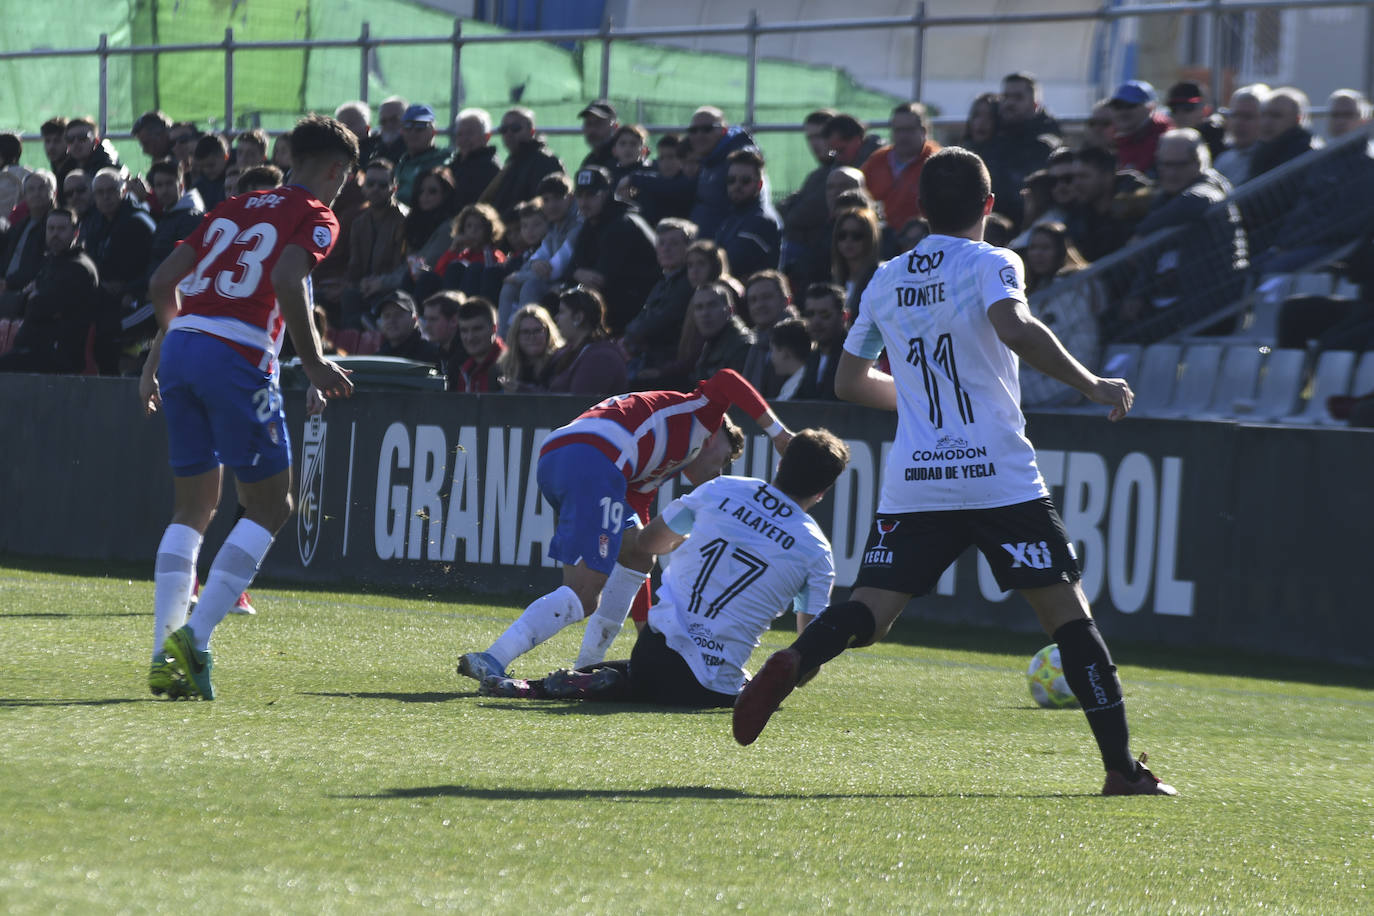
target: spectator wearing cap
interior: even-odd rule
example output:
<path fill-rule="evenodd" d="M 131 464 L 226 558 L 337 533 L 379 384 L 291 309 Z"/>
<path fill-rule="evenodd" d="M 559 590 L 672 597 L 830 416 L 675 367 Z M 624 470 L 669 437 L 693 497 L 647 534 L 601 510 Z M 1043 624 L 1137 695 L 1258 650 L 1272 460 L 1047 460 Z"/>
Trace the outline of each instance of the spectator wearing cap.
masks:
<path fill-rule="evenodd" d="M 517 218 L 514 211 L 517 205 L 535 197 L 540 181 L 548 175 L 565 172 L 563 163 L 536 131 L 535 113 L 530 109 L 516 106 L 503 113 L 498 130 L 507 152 L 506 160 L 501 170 L 482 193 L 479 201 L 494 206 L 503 220 L 514 222 Z"/>
<path fill-rule="evenodd" d="M 1293 87 L 1279 87 L 1272 92 L 1261 107 L 1260 120 L 1261 143 L 1252 160 L 1250 177 L 1253 178 L 1277 167 L 1313 149 L 1320 148 L 1324 143 L 1310 131 L 1309 101 L 1305 93 Z"/>
<path fill-rule="evenodd" d="M 925 107 L 918 102 L 908 102 L 895 107 L 891 114 L 891 144 L 878 148 L 862 167 L 868 190 L 882 206 L 885 220 L 889 226 L 900 227 L 923 215 L 919 203 L 919 178 L 925 161 L 941 147 L 928 138 L 928 123 Z"/>
<path fill-rule="evenodd" d="M 779 265 L 781 237 L 781 220 L 773 209 L 763 201 L 764 161 L 757 151 L 746 149 L 733 151 L 728 157 L 727 192 L 732 210 L 719 225 L 713 239 L 726 252 L 733 271 L 739 276 L 748 276 L 762 270 L 775 270 Z"/>
<path fill-rule="evenodd" d="M 172 122 L 162 111 L 153 110 L 144 113 L 133 123 L 132 134 L 137 139 L 144 154 L 154 162 L 170 159 L 173 155 L 170 134 Z"/>
<path fill-rule="evenodd" d="M 728 156 L 739 149 L 758 149 L 753 137 L 741 127 L 728 125 L 722 111 L 712 106 L 704 106 L 694 111 L 687 131 L 689 142 L 700 163 L 696 181 L 696 195 L 690 218 L 704 237 L 713 237 L 721 222 L 730 214 L 732 207 L 727 191 Z M 762 199 L 771 207 L 771 198 L 765 186 Z"/>
<path fill-rule="evenodd" d="M 1267 84 L 1257 83 L 1241 87 L 1232 94 L 1229 106 L 1224 114 L 1228 138 L 1228 147 L 1214 162 L 1215 169 L 1230 181 L 1233 187 L 1247 181 L 1251 173 L 1251 163 L 1260 141 L 1260 112 L 1271 91 Z"/>
<path fill-rule="evenodd" d="M 1338 89 L 1329 96 L 1327 107 L 1327 138 L 1333 141 L 1368 124 L 1371 118 L 1371 104 L 1364 94 L 1354 89 Z"/>
<path fill-rule="evenodd" d="M 1015 72 L 1004 76 L 997 107 L 995 131 L 991 139 L 981 145 L 980 153 L 987 164 L 992 182 L 996 211 L 1005 214 L 1020 226 L 1023 215 L 1020 191 L 1029 175 L 1045 167 L 1052 152 L 1062 145 L 1060 124 L 1043 107 L 1040 85 L 1032 73 Z"/>
<path fill-rule="evenodd" d="M 402 135 L 405 145 L 405 152 L 396 165 L 397 199 L 408 207 L 415 206 L 415 184 L 418 177 L 431 169 L 441 167 L 447 162 L 450 156 L 450 150 L 437 148 L 434 141 L 436 135 L 434 110 L 427 104 L 411 104 L 404 112 L 402 124 Z"/>
<path fill-rule="evenodd" d="M 437 365 L 440 356 L 437 346 L 424 339 L 419 326 L 417 308 L 414 300 L 407 292 L 397 289 L 388 293 L 381 301 L 378 320 L 378 327 L 383 339 L 377 355 L 399 357 Z"/>
<path fill-rule="evenodd" d="M 488 112 L 480 108 L 466 108 L 459 112 L 454 121 L 454 149 L 448 165 L 454 179 L 456 199 L 461 208 L 478 202 L 483 192 L 501 170 L 495 160 L 497 150 L 490 142 L 492 131 L 492 119 Z"/>
<path fill-rule="evenodd" d="M 612 171 L 617 163 L 613 148 L 617 129 L 620 127 L 616 110 L 607 100 L 599 99 L 589 104 L 579 112 L 582 135 L 590 150 L 583 160 L 580 167 L 599 166 Z"/>
<path fill-rule="evenodd" d="M 583 225 L 573 249 L 571 279 L 600 293 L 606 302 L 606 321 L 615 337 L 621 336 L 630 320 L 638 313 L 659 277 L 656 255 L 656 235 L 634 206 L 613 196 L 609 173 L 603 167 L 593 166 L 578 171 L 574 181 L 575 202 L 583 218 Z"/>
<path fill-rule="evenodd" d="M 1131 80 L 1120 85 L 1112 95 L 1110 104 L 1113 113 L 1118 169 L 1133 169 L 1149 176 L 1155 175 L 1155 157 L 1160 137 L 1175 126 L 1170 118 L 1157 110 L 1157 96 L 1151 84 L 1140 80 Z"/>
<path fill-rule="evenodd" d="M 1197 82 L 1181 81 L 1170 87 L 1166 97 L 1166 102 L 1172 120 L 1177 127 L 1196 129 L 1206 142 L 1214 161 L 1225 149 L 1225 124 L 1220 114 L 1214 112 L 1205 100 L 1202 88 Z"/>

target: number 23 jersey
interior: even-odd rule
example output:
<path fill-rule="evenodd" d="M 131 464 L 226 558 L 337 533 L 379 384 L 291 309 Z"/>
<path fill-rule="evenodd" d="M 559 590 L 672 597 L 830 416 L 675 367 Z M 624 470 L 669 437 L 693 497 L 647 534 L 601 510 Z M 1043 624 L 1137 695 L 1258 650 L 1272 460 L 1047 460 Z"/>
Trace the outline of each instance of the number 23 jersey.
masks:
<path fill-rule="evenodd" d="M 182 245 L 191 245 L 198 255 L 194 270 L 179 284 L 184 300 L 170 328 L 211 334 L 224 339 L 252 361 L 270 364 L 279 351 L 284 326 L 271 280 L 272 271 L 285 248 L 296 244 L 312 258 L 312 268 L 327 256 L 339 235 L 339 223 L 331 209 L 302 187 L 293 185 L 244 194 L 228 199 L 211 211 Z"/>
<path fill-rule="evenodd" d="M 1033 500 L 1049 494 L 1035 462 L 1034 448 L 1024 434 L 1025 421 L 1020 406 L 1017 356 L 998 337 L 987 315 L 988 307 L 1003 299 L 1025 301 L 1023 264 L 1014 252 L 966 239 L 931 234 L 910 251 L 886 263 L 877 271 L 861 297 L 860 313 L 846 339 L 844 350 L 863 359 L 876 359 L 885 346 L 897 390 L 898 427 L 894 444 L 885 464 L 879 513 L 991 508 Z"/>

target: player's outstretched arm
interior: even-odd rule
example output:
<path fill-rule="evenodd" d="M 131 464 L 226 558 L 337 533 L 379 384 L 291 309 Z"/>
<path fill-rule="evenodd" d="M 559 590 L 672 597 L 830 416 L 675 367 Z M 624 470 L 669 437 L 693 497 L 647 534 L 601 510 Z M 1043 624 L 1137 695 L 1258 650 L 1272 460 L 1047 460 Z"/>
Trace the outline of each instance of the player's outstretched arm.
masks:
<path fill-rule="evenodd" d="M 866 406 L 887 410 L 897 410 L 896 388 L 892 376 L 877 369 L 872 362 L 843 350 L 836 370 L 835 383 L 835 393 L 841 399 Z"/>
<path fill-rule="evenodd" d="M 779 454 L 785 451 L 793 437 L 791 433 L 775 414 L 765 399 L 751 383 L 736 371 L 728 368 L 719 370 L 703 384 L 703 389 L 709 389 L 710 396 L 722 398 L 744 410 L 759 425 L 772 441 Z"/>
<path fill-rule="evenodd" d="M 1125 380 L 1101 378 L 1092 373 L 1068 352 L 1053 332 L 1031 314 L 1026 303 L 1012 299 L 1004 299 L 993 304 L 988 310 L 989 318 L 1000 340 L 1033 368 L 1077 390 L 1090 400 L 1109 407 L 1108 420 L 1117 421 L 1126 416 L 1133 402 L 1133 393 Z"/>
<path fill-rule="evenodd" d="M 308 279 L 315 262 L 305 250 L 295 245 L 288 245 L 282 252 L 272 270 L 271 279 L 279 308 L 308 380 L 328 399 L 350 396 L 354 390 L 347 371 L 323 356 L 321 344 L 311 314 Z"/>

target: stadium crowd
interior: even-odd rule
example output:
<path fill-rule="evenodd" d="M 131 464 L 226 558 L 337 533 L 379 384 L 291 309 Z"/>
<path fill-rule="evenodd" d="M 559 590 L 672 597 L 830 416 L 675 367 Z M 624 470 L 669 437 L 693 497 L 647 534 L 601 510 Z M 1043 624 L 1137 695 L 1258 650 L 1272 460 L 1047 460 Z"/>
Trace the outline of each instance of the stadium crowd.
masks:
<path fill-rule="evenodd" d="M 514 106 L 498 117 L 469 107 L 443 132 L 430 105 L 390 97 L 374 112 L 363 102 L 346 102 L 334 113 L 360 141 L 361 165 L 334 205 L 343 235 L 313 278 L 317 321 L 335 351 L 399 356 L 436 365 L 451 392 L 563 392 L 594 396 L 641 389 L 690 388 L 723 367 L 737 369 L 769 399 L 834 398 L 833 377 L 842 341 L 866 284 L 882 263 L 910 249 L 928 232 L 916 194 L 923 163 L 941 147 L 922 103 L 895 106 L 884 140 L 853 115 L 822 108 L 801 124 L 815 167 L 794 193 L 774 201 L 765 159 L 750 133 L 712 106 L 699 107 L 682 132 L 652 137 L 600 99 L 579 113 L 587 151 L 581 162 L 564 162 L 547 146 L 532 109 Z M 964 125 L 946 140 L 977 152 L 989 166 L 997 201 L 987 240 L 1022 253 L 1033 306 L 1082 361 L 1095 367 L 1103 344 L 1128 337 L 1133 324 L 1187 300 L 1176 253 L 1163 252 L 1123 295 L 1076 287 L 1073 295 L 1044 295 L 1076 271 L 1164 228 L 1195 225 L 1234 188 L 1324 144 L 1311 130 L 1307 96 L 1294 88 L 1242 87 L 1216 112 L 1195 82 L 1177 82 L 1162 98 L 1142 80 L 1123 83 L 1071 136 L 1044 106 L 1035 77 L 1015 72 L 972 101 Z M 51 118 L 40 127 L 48 168 L 26 169 L 18 135 L 0 134 L 0 255 L 0 319 L 10 319 L 0 371 L 137 373 L 155 328 L 146 288 L 151 272 L 207 211 L 234 194 L 290 181 L 290 144 L 257 128 L 223 136 L 150 110 L 131 129 L 153 166 L 132 176 L 91 118 Z M 1362 233 L 1322 227 L 1320 208 L 1299 207 L 1270 238 L 1247 238 L 1238 223 L 1220 244 L 1232 269 L 1272 272 L 1295 269 L 1354 241 Z M 1307 306 L 1284 325 L 1288 337 L 1359 349 L 1374 347 L 1368 300 L 1361 310 Z M 1329 98 L 1327 140 L 1358 130 L 1370 120 L 1370 104 L 1359 92 L 1341 89 Z M 1305 197 L 1367 193 L 1344 182 L 1305 190 Z M 1027 405 L 1054 397 L 1027 377 Z"/>

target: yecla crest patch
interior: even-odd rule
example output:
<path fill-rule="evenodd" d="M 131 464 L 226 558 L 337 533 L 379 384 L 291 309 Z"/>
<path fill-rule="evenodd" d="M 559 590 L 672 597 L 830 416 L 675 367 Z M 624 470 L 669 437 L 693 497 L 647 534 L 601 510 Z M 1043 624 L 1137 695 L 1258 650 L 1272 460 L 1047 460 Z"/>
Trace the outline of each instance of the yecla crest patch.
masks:
<path fill-rule="evenodd" d="M 1018 278 L 1015 269 L 1010 266 L 1001 268 L 999 275 L 1001 280 L 1006 287 L 1010 289 L 1015 289 L 1019 288 Z"/>
<path fill-rule="evenodd" d="M 332 239 L 332 234 L 328 227 L 324 226 L 316 226 L 313 231 L 313 242 L 321 249 L 327 248 L 330 244 Z"/>

